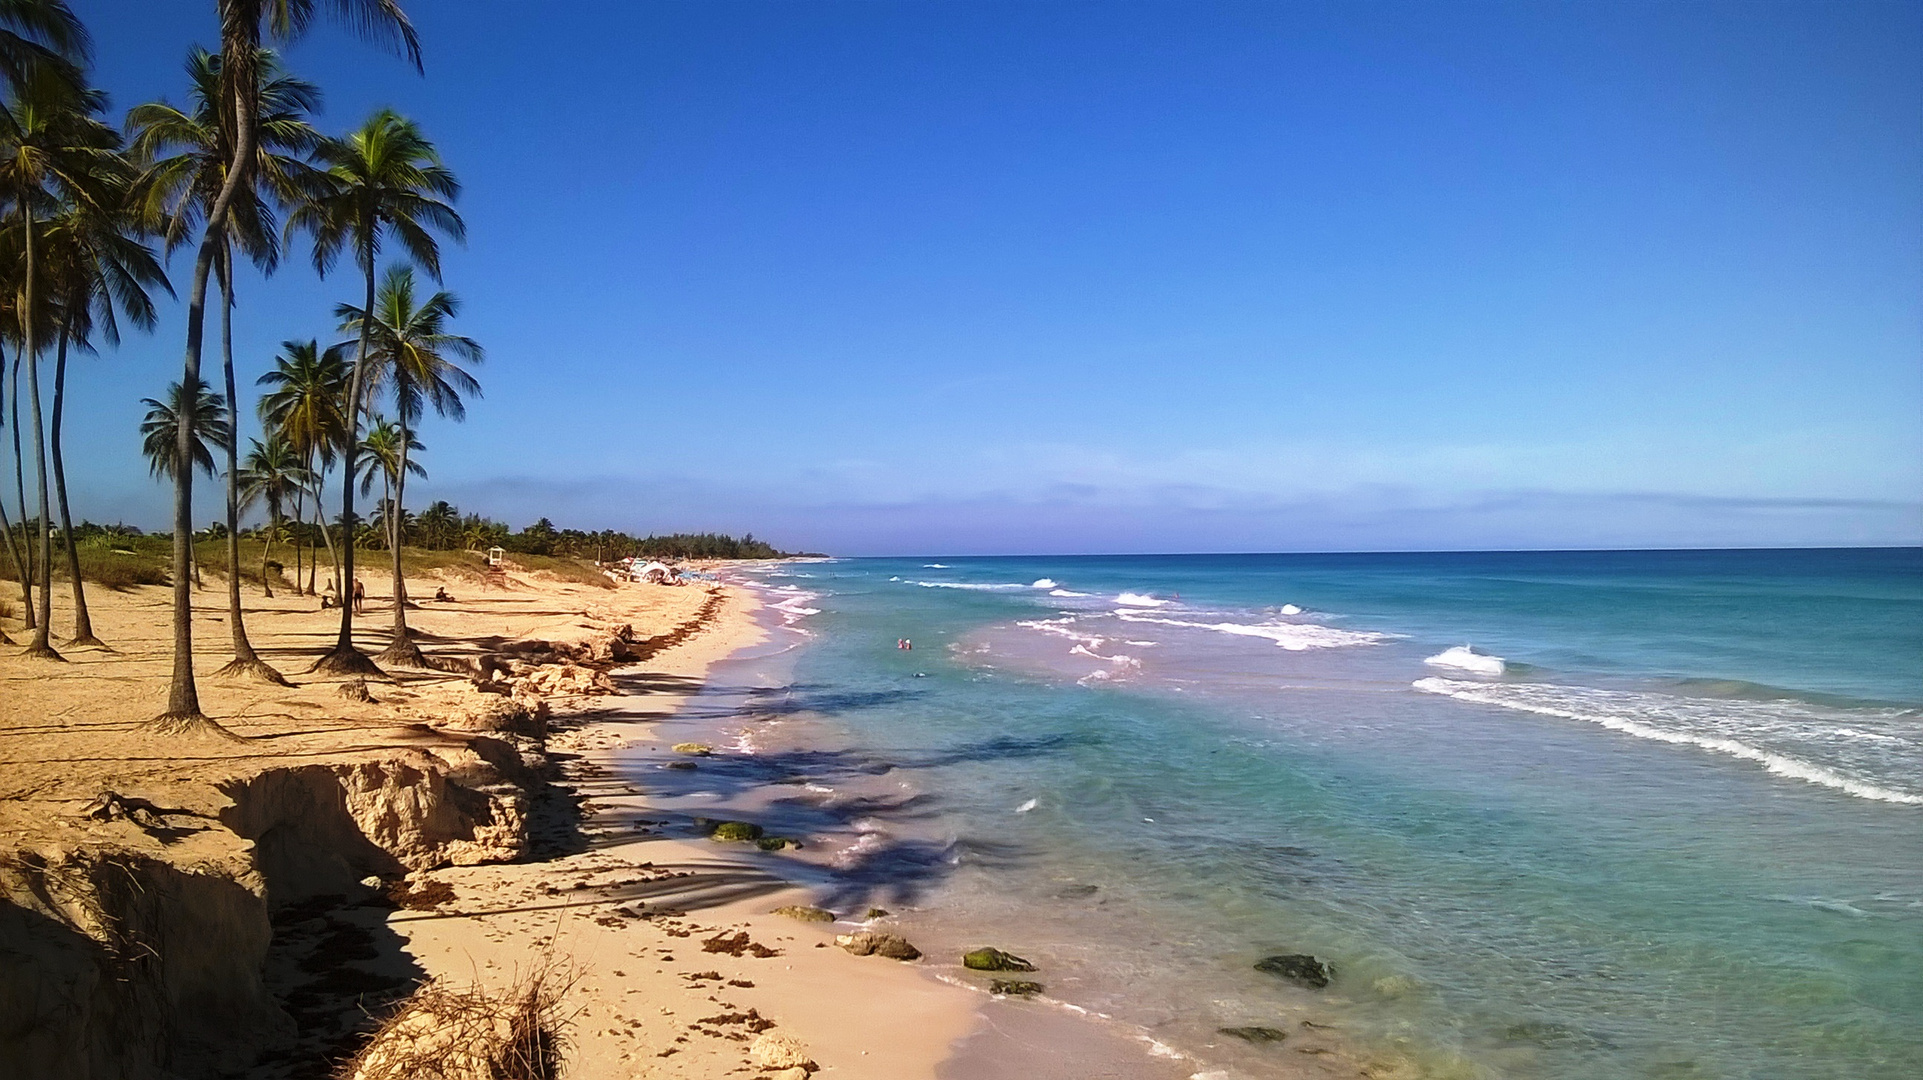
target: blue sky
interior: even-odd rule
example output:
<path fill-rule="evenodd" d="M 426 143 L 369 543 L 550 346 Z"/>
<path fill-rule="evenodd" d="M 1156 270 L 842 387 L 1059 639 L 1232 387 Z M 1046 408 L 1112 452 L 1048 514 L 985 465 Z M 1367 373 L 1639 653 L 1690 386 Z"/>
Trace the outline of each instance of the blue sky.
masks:
<path fill-rule="evenodd" d="M 751 530 L 782 545 L 844 553 L 1282 550 L 1919 543 L 1923 524 L 1923 6 L 1913 3 L 1804 4 L 511 3 L 500 0 L 407 0 L 426 45 L 426 78 L 374 48 L 324 29 L 291 50 L 290 66 L 326 88 L 325 128 L 341 131 L 385 103 L 419 119 L 463 180 L 470 244 L 447 254 L 445 284 L 467 302 L 460 326 L 490 350 L 467 425 L 427 424 L 429 481 L 410 490 L 522 524 L 542 514 L 580 528 Z M 80 515 L 164 527 L 164 496 L 137 460 L 139 401 L 178 376 L 182 320 L 173 310 L 158 333 L 77 367 L 70 471 Z M 115 107 L 181 90 L 185 49 L 214 37 L 208 0 L 80 0 Z M 244 278 L 235 336 L 244 382 L 264 368 L 281 338 L 328 336 L 332 303 L 360 296 L 351 274 L 319 281 L 298 254 L 274 279 Z"/>

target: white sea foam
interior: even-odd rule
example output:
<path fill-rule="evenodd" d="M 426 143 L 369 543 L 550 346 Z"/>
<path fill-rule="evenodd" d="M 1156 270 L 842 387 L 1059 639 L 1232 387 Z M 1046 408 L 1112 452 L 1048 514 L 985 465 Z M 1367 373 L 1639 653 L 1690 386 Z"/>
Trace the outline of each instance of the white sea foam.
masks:
<path fill-rule="evenodd" d="M 1292 651 L 1322 648 L 1334 648 L 1377 644 L 1394 636 L 1377 632 L 1344 630 L 1319 625 L 1275 623 L 1251 624 L 1228 622 L 1208 623 L 1152 616 L 1125 609 L 1118 609 L 1113 613 L 1124 621 L 1197 629 L 1237 636 L 1264 638 L 1274 641 L 1278 647 Z"/>
<path fill-rule="evenodd" d="M 1059 588 L 1059 584 L 1052 579 L 1044 577 L 1033 582 L 1030 587 L 1038 589 L 1055 589 Z"/>
<path fill-rule="evenodd" d="M 1136 658 L 1125 654 L 1101 655 L 1085 644 L 1078 644 L 1069 649 L 1070 653 L 1113 664 L 1139 668 L 1141 662 Z M 1101 640 L 1097 639 L 1097 645 Z"/>
<path fill-rule="evenodd" d="M 1016 808 L 1015 813 L 1027 813 L 1036 809 L 1039 804 L 1037 799 L 1031 798 Z"/>
<path fill-rule="evenodd" d="M 1284 604 L 1280 609 L 1280 614 L 1287 616 L 1292 616 L 1301 614 L 1302 610 L 1299 606 L 1292 604 Z"/>
<path fill-rule="evenodd" d="M 1084 633 L 1071 628 L 1076 619 L 1072 616 L 1055 619 L 1031 620 L 1018 621 L 1015 625 L 1055 636 L 1062 637 L 1092 648 L 1100 647 L 1106 641 L 1103 637 Z"/>
<path fill-rule="evenodd" d="M 1790 700 L 1744 701 L 1535 683 L 1484 683 L 1431 676 L 1413 683 L 1419 691 L 1547 716 L 1584 721 L 1639 738 L 1694 747 L 1757 763 L 1772 774 L 1833 788 L 1863 799 L 1923 806 L 1923 791 L 1915 787 L 1915 777 L 1923 776 L 1923 744 L 1893 732 L 1914 729 L 1916 717 L 1911 710 L 1848 710 L 1849 726 L 1834 711 Z M 1868 745 L 1854 735 L 1877 718 L 1893 724 L 1887 740 L 1871 740 Z M 1893 784 L 1889 776 L 1908 778 Z"/>
<path fill-rule="evenodd" d="M 932 563 L 930 564 L 923 564 L 923 568 L 930 568 L 945 569 L 950 567 L 946 564 Z"/>
<path fill-rule="evenodd" d="M 913 581 L 912 584 L 927 588 L 939 588 L 982 591 L 1001 591 L 1026 589 L 1032 587 L 1018 583 L 974 583 L 931 581 Z"/>
<path fill-rule="evenodd" d="M 1048 595 L 1055 597 L 1078 598 L 1092 595 L 1084 592 L 1078 592 L 1060 588 L 1054 588 Z"/>
<path fill-rule="evenodd" d="M 1152 608 L 1165 606 L 1168 602 L 1148 595 L 1129 591 L 1125 591 L 1116 596 L 1113 602 L 1122 606 Z"/>
<path fill-rule="evenodd" d="M 1505 660 L 1501 657 L 1475 652 L 1470 645 L 1450 647 L 1443 652 L 1425 659 L 1424 663 L 1433 666 L 1457 669 L 1491 677 L 1504 675 L 1506 669 Z"/>

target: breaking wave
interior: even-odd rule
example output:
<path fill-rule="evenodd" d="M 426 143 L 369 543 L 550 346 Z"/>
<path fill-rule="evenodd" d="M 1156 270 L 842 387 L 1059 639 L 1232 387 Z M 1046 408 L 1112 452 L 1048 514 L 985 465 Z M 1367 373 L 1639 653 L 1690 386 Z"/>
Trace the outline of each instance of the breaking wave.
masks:
<path fill-rule="evenodd" d="M 1598 689 L 1539 683 L 1483 683 L 1429 676 L 1413 683 L 1416 690 L 1482 704 L 1590 723 L 1639 738 L 1695 747 L 1760 764 L 1770 773 L 1836 789 L 1857 797 L 1892 803 L 1923 805 L 1917 777 L 1923 777 L 1923 742 L 1914 735 L 1918 713 L 1905 709 L 1830 710 L 1791 700 L 1755 701 L 1696 698 L 1636 691 Z"/>
<path fill-rule="evenodd" d="M 1505 660 L 1501 657 L 1475 652 L 1471 646 L 1463 645 L 1450 648 L 1437 655 L 1426 658 L 1423 663 L 1433 666 L 1452 668 L 1492 677 L 1504 675 L 1506 669 Z"/>
<path fill-rule="evenodd" d="M 1153 616 L 1126 610 L 1116 610 L 1115 615 L 1124 621 L 1204 630 L 1236 636 L 1263 638 L 1273 641 L 1278 647 L 1292 651 L 1380 644 L 1396 635 L 1365 631 L 1350 631 L 1312 624 L 1214 622 L 1208 623 Z"/>

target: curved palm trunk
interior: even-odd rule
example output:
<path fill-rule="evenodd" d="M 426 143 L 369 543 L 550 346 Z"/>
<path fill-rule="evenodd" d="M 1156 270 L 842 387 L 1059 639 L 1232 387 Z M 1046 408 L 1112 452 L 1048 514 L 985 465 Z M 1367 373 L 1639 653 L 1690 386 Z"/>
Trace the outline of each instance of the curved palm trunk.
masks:
<path fill-rule="evenodd" d="M 339 557 L 335 547 L 333 534 L 324 521 L 324 481 L 317 478 L 314 494 L 316 513 L 316 523 L 333 566 L 333 586 L 337 598 L 342 595 L 342 586 Z M 314 584 L 318 563 L 318 551 L 310 547 L 309 578 L 309 595 L 317 594 Z"/>
<path fill-rule="evenodd" d="M 75 610 L 75 632 L 68 646 L 105 647 L 93 634 L 71 520 L 68 495 L 64 472 L 63 441 L 64 386 L 69 339 L 68 330 L 63 326 L 58 342 L 51 425 L 51 453 L 55 488 L 68 568 L 73 589 Z"/>
<path fill-rule="evenodd" d="M 408 460 L 408 443 L 411 433 L 403 416 L 400 422 L 401 433 L 398 470 L 394 479 L 389 506 L 390 524 L 390 544 L 392 559 L 394 617 L 390 643 L 377 659 L 384 663 L 413 667 L 425 667 L 425 657 L 412 639 L 406 623 L 405 613 L 408 602 L 404 582 L 402 552 L 404 517 L 404 494 Z"/>
<path fill-rule="evenodd" d="M 186 410 L 177 424 L 173 548 L 174 590 L 173 635 L 174 657 L 167 711 L 151 723 L 160 732 L 179 732 L 197 729 L 227 732 L 201 712 L 194 678 L 191 611 L 192 532 L 193 440 L 192 410 Z M 187 329 L 182 386 L 190 389 L 199 385 L 207 286 L 214 259 L 223 244 L 230 206 L 254 160 L 256 139 L 255 95 L 241 92 L 233 105 L 236 123 L 232 163 L 207 214 L 205 231 L 195 262 L 187 309 Z"/>
<path fill-rule="evenodd" d="M 51 596 L 51 531 L 50 496 L 40 388 L 38 381 L 38 343 L 35 338 L 36 264 L 31 208 L 23 208 L 25 262 L 25 280 L 23 309 L 23 353 L 27 362 L 34 440 L 39 518 L 39 549 L 36 557 L 39 589 L 37 617 L 38 623 L 25 655 L 44 659 L 63 660 L 50 642 Z"/>
<path fill-rule="evenodd" d="M 358 424 L 366 358 L 369 346 L 370 319 L 363 318 L 358 352 L 351 373 L 346 401 L 347 430 L 343 448 L 343 539 L 340 547 L 341 619 L 339 634 L 333 649 L 318 661 L 311 670 L 331 674 L 384 676 L 376 663 L 358 650 L 352 642 L 353 616 L 352 590 L 354 578 L 354 493 L 356 474 L 355 461 L 358 438 Z M 360 252 L 366 279 L 366 298 L 363 312 L 373 312 L 375 296 L 374 253 L 369 245 Z"/>
<path fill-rule="evenodd" d="M 4 542 L 9 559 L 14 569 L 14 574 L 23 591 L 23 622 L 28 629 L 32 629 L 31 575 L 27 572 L 20 547 L 20 539 L 15 536 L 12 523 L 6 511 L 4 497 L 0 495 L 0 534 L 4 534 Z M 0 376 L 4 374 L 4 353 L 0 350 Z M 4 378 L 0 377 L 0 391 L 4 389 L 5 383 Z M 11 644 L 10 638 L 0 643 Z M 0 401 L 0 408 L 4 408 L 4 401 Z"/>
<path fill-rule="evenodd" d="M 285 677 L 258 657 L 246 633 L 243 618 L 239 561 L 239 490 L 238 447 L 239 427 L 236 384 L 232 353 L 231 316 L 233 305 L 231 251 L 223 250 L 219 257 L 223 373 L 230 432 L 226 445 L 226 507 L 228 582 L 228 614 L 234 658 L 214 674 L 218 677 L 247 678 L 278 685 L 288 685 Z"/>
<path fill-rule="evenodd" d="M 11 370 L 11 429 L 15 483 L 16 504 L 18 508 L 21 533 L 18 550 L 15 557 L 22 572 L 20 578 L 23 596 L 23 621 L 25 630 L 34 630 L 37 625 L 33 588 L 37 579 L 31 544 L 30 521 L 24 487 L 24 461 L 21 445 L 19 377 L 23 354 L 17 352 Z M 9 530 L 10 546 L 12 534 Z"/>

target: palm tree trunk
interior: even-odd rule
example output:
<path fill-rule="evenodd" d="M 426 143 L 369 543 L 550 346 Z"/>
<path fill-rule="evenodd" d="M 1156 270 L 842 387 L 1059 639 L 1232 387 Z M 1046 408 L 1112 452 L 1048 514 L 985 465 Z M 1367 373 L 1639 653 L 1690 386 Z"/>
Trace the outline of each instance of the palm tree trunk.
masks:
<path fill-rule="evenodd" d="M 0 495 L 0 533 L 4 534 L 6 550 L 17 580 L 23 591 L 23 622 L 27 629 L 32 629 L 31 575 L 27 572 L 22 553 L 6 511 L 4 497 Z M 0 349 L 0 390 L 4 389 L 4 352 Z M 4 409 L 4 401 L 0 401 L 0 409 Z"/>
<path fill-rule="evenodd" d="M 411 434 L 403 412 L 399 420 L 401 436 L 397 471 L 394 480 L 389 510 L 391 529 L 394 617 L 390 643 L 377 659 L 383 663 L 417 667 L 425 667 L 425 658 L 412 639 L 406 623 L 405 613 L 407 601 L 403 572 L 402 547 L 404 516 L 404 493 L 408 462 L 408 444 Z"/>
<path fill-rule="evenodd" d="M 27 362 L 35 451 L 39 518 L 38 585 L 38 623 L 25 655 L 44 659 L 63 660 L 50 642 L 51 596 L 51 530 L 50 497 L 41 396 L 38 380 L 38 353 L 35 286 L 36 264 L 31 207 L 23 207 L 24 247 L 23 353 Z"/>
<path fill-rule="evenodd" d="M 236 383 L 232 350 L 231 317 L 233 305 L 232 249 L 224 246 L 218 257 L 221 297 L 221 336 L 224 382 L 230 431 L 225 447 L 227 471 L 225 484 L 228 570 L 228 614 L 234 658 L 215 673 L 217 677 L 244 678 L 285 686 L 288 682 L 278 671 L 260 659 L 247 636 L 243 619 L 239 558 L 239 483 L 238 450 L 239 425 Z"/>
<path fill-rule="evenodd" d="M 343 447 L 343 538 L 340 555 L 343 598 L 339 635 L 332 651 L 317 662 L 312 670 L 332 674 L 355 675 L 385 675 L 375 662 L 359 652 L 352 642 L 353 618 L 352 588 L 354 579 L 355 532 L 354 493 L 356 475 L 355 462 L 365 363 L 369 346 L 370 318 L 362 317 L 358 352 L 351 373 L 346 401 L 347 429 Z M 363 244 L 360 261 L 366 278 L 366 297 L 363 313 L 374 311 L 375 291 L 374 253 L 371 244 Z"/>
<path fill-rule="evenodd" d="M 264 540 L 261 565 L 261 575 L 265 597 L 270 599 L 274 596 L 269 575 L 269 567 L 272 543 L 280 528 L 280 514 L 277 505 L 270 507 L 270 519 Z"/>
<path fill-rule="evenodd" d="M 331 530 L 327 528 L 323 515 L 322 505 L 324 497 L 324 483 L 317 477 L 314 495 L 316 506 L 317 525 L 333 565 L 334 590 L 337 598 L 342 597 L 342 585 L 339 557 Z M 317 572 L 318 552 L 312 551 L 309 565 L 309 589 L 310 595 L 315 593 L 314 578 Z"/>
<path fill-rule="evenodd" d="M 23 620 L 25 629 L 36 629 L 37 621 L 32 587 L 37 580 L 31 543 L 30 522 L 24 488 L 24 463 L 21 440 L 19 377 L 23 354 L 17 351 L 11 371 L 11 428 L 16 497 L 20 520 L 21 536 L 17 557 L 22 570 L 21 583 L 23 594 Z"/>
<path fill-rule="evenodd" d="M 184 411 L 177 424 L 173 547 L 174 587 L 173 634 L 174 658 L 167 711 L 155 719 L 152 727 L 164 733 L 196 729 L 226 730 L 204 716 L 200 708 L 194 676 L 192 645 L 192 596 L 189 575 L 193 558 L 191 521 L 194 435 L 191 409 Z M 243 92 L 234 97 L 235 137 L 230 165 L 208 214 L 203 238 L 195 261 L 187 311 L 187 329 L 182 386 L 190 395 L 199 386 L 207 286 L 214 259 L 224 243 L 229 210 L 255 158 L 257 95 Z M 223 50 L 231 59 L 234 55 L 223 40 Z"/>
<path fill-rule="evenodd" d="M 63 325 L 58 341 L 51 428 L 51 453 L 57 502 L 75 605 L 75 632 L 69 646 L 103 646 L 94 634 L 86 601 L 76 543 L 72 527 L 68 495 L 64 472 L 63 441 L 64 386 L 69 340 L 68 329 Z"/>

